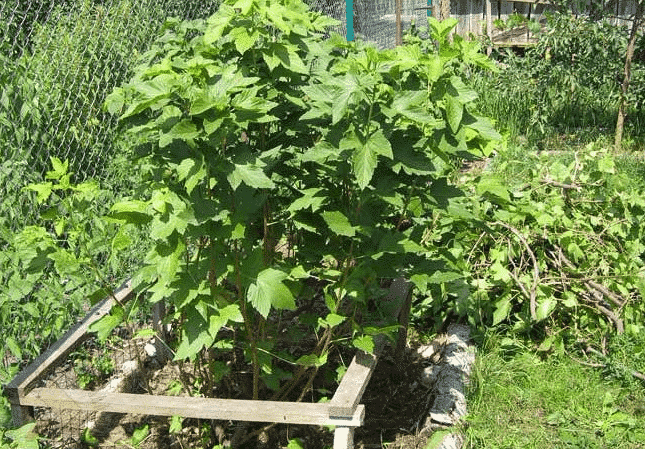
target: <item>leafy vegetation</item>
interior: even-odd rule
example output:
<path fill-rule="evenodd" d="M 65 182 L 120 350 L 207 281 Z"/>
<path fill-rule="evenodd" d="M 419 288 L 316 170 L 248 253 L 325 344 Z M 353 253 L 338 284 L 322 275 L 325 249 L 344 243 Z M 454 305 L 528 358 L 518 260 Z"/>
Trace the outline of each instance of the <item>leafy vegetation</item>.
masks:
<path fill-rule="evenodd" d="M 225 0 L 218 13 L 205 20 L 170 19 L 149 51 L 131 42 L 151 33 L 136 14 L 131 29 L 100 30 L 99 21 L 119 21 L 133 6 L 125 0 L 106 6 L 83 1 L 73 13 L 43 24 L 35 17 L 29 49 L 19 56 L 9 52 L 5 33 L 1 45 L 0 147 L 6 152 L 0 175 L 2 216 L 0 220 L 0 325 L 4 331 L 2 383 L 72 323 L 87 298 L 102 297 L 137 267 L 135 283 L 150 303 L 166 300 L 178 334 L 173 347 L 176 360 L 189 360 L 202 368 L 190 389 L 178 381 L 171 391 L 210 396 L 216 383 L 252 366 L 252 380 L 239 382 L 247 398 L 303 398 L 320 369 L 326 369 L 337 344 L 372 351 L 374 335 L 395 329 L 381 324 L 388 311 L 378 300 L 391 278 L 405 274 L 416 286 L 412 317 L 421 334 L 439 331 L 446 322 L 460 320 L 504 335 L 485 341 L 475 376 L 467 431 L 469 447 L 549 446 L 634 447 L 643 439 L 642 414 L 644 250 L 645 166 L 639 153 L 612 153 L 606 136 L 614 127 L 627 32 L 605 23 L 554 15 L 538 45 L 523 56 L 498 55 L 499 69 L 480 53 L 478 44 L 449 35 L 456 21 L 429 21 L 430 40 L 415 28 L 402 47 L 385 51 L 328 34 L 334 22 L 294 0 Z M 629 99 L 632 148 L 639 148 L 643 68 L 637 60 Z M 78 354 L 75 369 L 80 382 L 89 386 L 113 370 L 110 358 L 94 359 Z M 0 432 L 0 447 L 37 447 L 27 428 Z M 102 339 L 132 310 L 116 306 L 107 320 L 93 327 Z M 494 156 L 487 170 L 457 173 L 456 169 L 477 155 Z M 83 157 L 112 157 L 116 160 L 86 171 Z M 90 64 L 114 75 L 111 81 L 75 69 Z M 123 445 L 138 446 L 151 429 L 142 427 Z M 295 352 L 284 349 L 302 339 L 304 331 L 313 342 Z M 481 110 L 510 134 L 504 142 Z M 204 445 L 214 443 L 207 425 L 199 429 Z M 8 425 L 10 416 L 3 396 L 0 426 Z M 101 171 L 109 172 L 108 183 L 85 179 Z M 55 60 L 73 77 L 61 77 L 49 61 Z M 513 27 L 526 23 L 514 15 L 502 26 Z M 180 432 L 183 419 L 174 416 L 170 430 Z M 115 80 L 122 83 L 99 108 Z M 43 153 L 22 153 L 41 142 Z M 316 313 L 301 313 L 321 299 Z M 222 361 L 234 352 L 234 366 Z M 117 166 L 133 169 L 118 176 Z M 117 115 L 123 128 L 114 132 Z M 297 438 L 288 447 L 302 447 Z"/>
<path fill-rule="evenodd" d="M 480 94 L 479 102 L 482 112 L 496 118 L 499 124 L 514 136 L 523 135 L 537 146 L 542 146 L 544 138 L 550 135 L 584 131 L 589 143 L 600 134 L 614 131 L 620 97 L 623 68 L 628 36 L 627 28 L 614 26 L 606 20 L 593 21 L 588 18 L 556 13 L 548 17 L 546 29 L 540 34 L 537 45 L 526 50 L 525 55 L 519 56 L 509 50 L 499 53 L 496 57 L 505 68 L 496 74 L 486 73 L 477 78 L 476 88 Z M 635 58 L 632 65 L 632 82 L 627 100 L 629 106 L 626 130 L 634 137 L 641 135 L 644 69 L 641 59 Z M 637 45 L 637 54 L 642 51 L 642 38 Z"/>
<path fill-rule="evenodd" d="M 304 380 L 303 392 L 307 391 L 319 367 L 325 364 L 339 325 L 350 323 L 350 341 L 356 348 L 373 351 L 372 334 L 382 331 L 369 326 L 368 299 L 380 296 L 380 279 L 391 279 L 404 272 L 417 284 L 436 283 L 445 266 L 424 239 L 432 211 L 446 206 L 446 198 L 460 193 L 446 182 L 454 158 L 484 151 L 498 135 L 487 120 L 472 112 L 476 93 L 467 86 L 462 67 L 466 64 L 491 67 L 474 42 L 446 39 L 456 21 L 429 22 L 438 47 L 418 40 L 395 50 L 381 52 L 362 43 L 349 43 L 338 37 L 323 39 L 325 28 L 336 23 L 308 9 L 297 0 L 227 1 L 207 21 L 168 22 L 165 34 L 147 55 L 132 81 L 109 96 L 107 107 L 127 124 L 127 134 L 149 176 L 147 197 L 114 204 L 110 217 L 129 226 L 148 225 L 154 244 L 134 282 L 149 289 L 151 302 L 168 301 L 181 328 L 175 359 L 205 360 L 206 365 L 215 366 L 213 357 L 233 344 L 242 345 L 253 369 L 252 398 L 260 397 L 261 379 L 280 396 Z M 311 333 L 318 336 L 315 347 L 294 362 L 301 367 L 287 386 L 269 380 L 275 371 L 272 357 L 279 327 L 272 324 L 271 311 L 295 310 L 298 303 L 320 295 L 324 296 L 327 312 L 314 320 Z M 221 339 L 223 326 L 235 329 L 232 341 Z M 277 359 L 292 359 L 282 352 Z"/>

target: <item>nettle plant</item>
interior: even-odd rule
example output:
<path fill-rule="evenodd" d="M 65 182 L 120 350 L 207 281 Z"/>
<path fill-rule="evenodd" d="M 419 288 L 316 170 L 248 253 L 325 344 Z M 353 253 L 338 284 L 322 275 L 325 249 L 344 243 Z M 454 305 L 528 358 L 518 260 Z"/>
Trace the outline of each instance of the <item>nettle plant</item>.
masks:
<path fill-rule="evenodd" d="M 177 360 L 191 359 L 211 368 L 212 381 L 228 373 L 228 367 L 217 359 L 220 352 L 242 347 L 254 374 L 249 390 L 255 400 L 261 396 L 261 380 L 281 398 L 299 382 L 305 382 L 301 399 L 335 342 L 342 340 L 368 352 L 374 348 L 372 336 L 387 329 L 373 326 L 386 311 L 372 300 L 383 295 L 384 280 L 404 274 L 422 289 L 439 280 L 450 264 L 435 253 L 426 230 L 433 219 L 433 209 L 445 208 L 450 197 L 461 193 L 446 182 L 455 160 L 486 151 L 497 136 L 490 122 L 469 110 L 476 94 L 466 83 L 460 69 L 464 64 L 491 65 L 477 53 L 477 44 L 446 39 L 455 22 L 430 22 L 434 43 L 417 41 L 387 52 L 324 33 L 335 21 L 311 10 L 299 0 L 228 0 L 208 20 L 166 23 L 165 33 L 145 56 L 132 81 L 111 93 L 105 106 L 120 117 L 126 129 L 125 137 L 136 150 L 141 170 L 148 174 L 149 196 L 116 203 L 110 216 L 129 226 L 148 226 L 153 245 L 134 283 L 148 289 L 150 302 L 166 301 L 171 312 L 168 318 L 178 325 Z M 309 329 L 316 342 L 300 358 L 282 350 L 278 339 L 288 318 Z M 278 369 L 276 359 L 299 365 L 294 375 Z M 311 306 L 313 298 L 324 298 L 325 312 Z M 292 376 L 290 384 L 279 383 Z"/>

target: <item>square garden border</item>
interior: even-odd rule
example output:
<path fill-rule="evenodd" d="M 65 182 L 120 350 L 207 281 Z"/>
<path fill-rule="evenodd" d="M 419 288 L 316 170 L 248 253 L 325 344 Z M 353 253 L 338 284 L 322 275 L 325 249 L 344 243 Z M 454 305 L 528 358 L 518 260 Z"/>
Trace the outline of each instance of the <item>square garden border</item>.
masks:
<path fill-rule="evenodd" d="M 375 337 L 375 350 L 372 355 L 358 350 L 329 403 L 314 403 L 186 397 L 55 388 L 36 387 L 37 382 L 41 381 L 66 361 L 67 356 L 92 335 L 88 332 L 90 325 L 109 313 L 115 301 L 124 302 L 133 295 L 130 281 L 126 281 L 112 296 L 108 296 L 93 307 L 82 320 L 70 328 L 63 336 L 12 379 L 5 387 L 5 392 L 11 404 L 13 424 L 17 427 L 35 419 L 33 407 L 94 412 L 109 412 L 155 416 L 169 416 L 178 415 L 186 418 L 309 425 L 335 425 L 333 449 L 350 449 L 354 447 L 354 430 L 364 423 L 365 407 L 360 402 L 385 344 L 385 336 Z M 399 358 L 405 349 L 408 322 L 411 303 L 411 283 L 400 277 L 393 280 L 390 290 L 383 300 L 391 304 L 400 325 L 396 353 Z M 157 335 L 162 335 L 163 303 L 154 305 L 152 319 Z M 162 342 L 157 339 L 157 347 L 161 349 Z"/>

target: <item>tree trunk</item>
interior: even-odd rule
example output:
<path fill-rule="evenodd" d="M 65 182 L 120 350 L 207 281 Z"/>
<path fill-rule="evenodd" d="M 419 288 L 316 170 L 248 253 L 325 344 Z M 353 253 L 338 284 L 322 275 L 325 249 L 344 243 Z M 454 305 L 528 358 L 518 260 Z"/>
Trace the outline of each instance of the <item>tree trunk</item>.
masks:
<path fill-rule="evenodd" d="M 621 94 L 615 132 L 615 150 L 618 151 L 622 148 L 622 141 L 624 130 L 624 124 L 626 116 L 627 97 L 631 75 L 631 63 L 634 55 L 636 39 L 638 34 L 638 30 L 643 23 L 643 4 L 644 0 L 638 2 L 631 31 L 625 58 L 624 75 L 622 85 Z"/>

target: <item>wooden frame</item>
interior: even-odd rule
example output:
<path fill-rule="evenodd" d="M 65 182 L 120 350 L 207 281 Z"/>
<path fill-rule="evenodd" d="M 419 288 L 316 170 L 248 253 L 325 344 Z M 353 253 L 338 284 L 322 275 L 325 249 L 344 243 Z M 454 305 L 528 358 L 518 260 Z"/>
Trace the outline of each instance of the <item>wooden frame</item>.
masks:
<path fill-rule="evenodd" d="M 365 406 L 359 404 L 385 343 L 383 335 L 375 338 L 375 354 L 358 352 L 353 359 L 330 402 L 326 403 L 311 403 L 241 400 L 188 397 L 181 397 L 51 388 L 36 388 L 36 382 L 43 379 L 65 360 L 76 347 L 89 337 L 88 330 L 93 323 L 108 313 L 114 303 L 127 300 L 132 294 L 131 282 L 125 282 L 113 296 L 109 296 L 92 308 L 85 318 L 74 326 L 50 348 L 23 370 L 4 388 L 11 404 L 14 425 L 20 426 L 33 418 L 33 407 L 43 407 L 98 412 L 110 412 L 165 416 L 179 415 L 183 417 L 237 421 L 336 426 L 334 437 L 334 449 L 352 449 L 354 429 L 364 423 Z M 387 308 L 393 311 L 401 326 L 397 350 L 402 352 L 406 337 L 411 295 L 411 284 L 403 278 L 398 278 L 393 281 L 389 292 L 383 300 Z M 153 311 L 154 325 L 158 328 L 163 309 L 159 308 Z"/>

